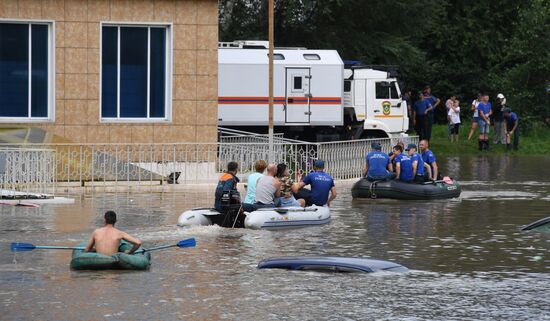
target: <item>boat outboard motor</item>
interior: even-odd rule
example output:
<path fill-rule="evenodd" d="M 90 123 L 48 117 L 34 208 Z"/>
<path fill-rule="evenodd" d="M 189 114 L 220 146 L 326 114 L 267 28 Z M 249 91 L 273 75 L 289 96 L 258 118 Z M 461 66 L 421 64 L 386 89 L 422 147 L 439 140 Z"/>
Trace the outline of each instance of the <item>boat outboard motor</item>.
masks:
<path fill-rule="evenodd" d="M 241 210 L 242 206 L 239 192 L 234 190 L 230 190 L 228 191 L 224 191 L 221 198 L 221 213 L 220 217 L 213 220 L 213 223 L 225 227 L 244 227 L 244 215 L 240 215 Z"/>

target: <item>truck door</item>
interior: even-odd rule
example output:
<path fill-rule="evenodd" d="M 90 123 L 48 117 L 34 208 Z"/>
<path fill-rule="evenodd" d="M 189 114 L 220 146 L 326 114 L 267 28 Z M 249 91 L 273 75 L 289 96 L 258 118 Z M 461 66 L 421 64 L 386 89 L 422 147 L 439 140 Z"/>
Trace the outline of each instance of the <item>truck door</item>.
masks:
<path fill-rule="evenodd" d="M 310 68 L 302 68 L 286 67 L 286 85 L 284 106 L 285 116 L 285 123 L 309 123 L 311 114 L 310 107 L 310 100 L 311 96 L 310 91 L 310 81 L 311 79 Z"/>
<path fill-rule="evenodd" d="M 402 113 L 404 109 L 401 103 L 400 95 L 396 81 L 385 79 L 380 80 L 372 80 L 371 84 L 374 83 L 374 99 L 369 99 L 368 103 L 372 105 L 371 109 L 373 112 L 374 119 L 382 121 L 388 126 L 390 132 L 399 132 L 403 131 L 403 119 L 406 114 Z"/>

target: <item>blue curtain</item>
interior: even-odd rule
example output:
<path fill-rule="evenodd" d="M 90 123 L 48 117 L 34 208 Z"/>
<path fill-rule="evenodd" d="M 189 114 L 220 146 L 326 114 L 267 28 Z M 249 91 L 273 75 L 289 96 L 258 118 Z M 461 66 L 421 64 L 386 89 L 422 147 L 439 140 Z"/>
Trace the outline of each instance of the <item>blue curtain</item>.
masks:
<path fill-rule="evenodd" d="M 102 62 L 101 109 L 101 114 L 103 118 L 117 117 L 117 46 L 118 32 L 117 27 L 102 27 Z"/>
<path fill-rule="evenodd" d="M 28 117 L 28 73 L 29 63 L 28 46 L 29 28 L 28 24 L 8 24 L 0 23 L 0 117 Z"/>
<path fill-rule="evenodd" d="M 150 73 L 150 117 L 165 117 L 165 79 L 166 63 L 165 59 L 166 55 L 166 41 L 165 43 L 166 35 L 166 28 L 151 28 L 151 36 L 150 43 L 151 47 L 150 52 L 150 66 L 151 70 Z"/>
<path fill-rule="evenodd" d="M 121 38 L 120 45 L 120 116 L 125 118 L 128 117 L 147 117 L 147 44 L 148 32 L 147 28 L 131 27 L 121 27 L 120 34 Z"/>
<path fill-rule="evenodd" d="M 31 25 L 31 52 L 32 50 L 31 57 L 32 62 L 31 66 L 32 70 L 31 77 L 31 117 L 48 117 L 48 25 Z"/>

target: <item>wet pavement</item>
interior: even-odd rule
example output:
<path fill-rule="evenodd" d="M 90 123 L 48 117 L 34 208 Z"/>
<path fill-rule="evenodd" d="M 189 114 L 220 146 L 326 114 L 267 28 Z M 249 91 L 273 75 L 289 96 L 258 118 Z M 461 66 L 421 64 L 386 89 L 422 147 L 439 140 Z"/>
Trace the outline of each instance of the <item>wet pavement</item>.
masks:
<path fill-rule="evenodd" d="M 324 226 L 278 231 L 259 231 L 213 227 L 178 228 L 175 224 L 180 213 L 189 208 L 212 205 L 213 191 L 204 189 L 166 193 L 92 193 L 78 196 L 74 205 L 44 205 L 39 208 L 0 206 L 0 303 L 2 320 L 44 319 L 49 320 L 176 320 L 360 320 L 550 320 L 550 234 L 520 231 L 521 226 L 550 214 L 550 157 L 464 157 L 445 159 L 440 165 L 463 184 L 461 199 L 434 201 L 352 200 L 350 190 L 352 182 L 338 182 L 339 195 L 332 207 L 332 222 Z M 73 245 L 87 238 L 93 228 L 101 225 L 103 211 L 114 208 L 119 215 L 118 227 L 140 237 L 147 246 L 176 243 L 180 239 L 196 237 L 197 248 L 173 249 L 153 253 L 151 270 L 147 272 L 117 271 L 69 271 L 70 251 L 39 250 L 14 254 L 9 251 L 9 243 L 16 241 L 47 245 Z M 262 258 L 284 255 L 325 255 L 371 257 L 398 262 L 410 268 L 409 273 L 339 274 L 277 270 L 257 270 L 256 265 Z"/>

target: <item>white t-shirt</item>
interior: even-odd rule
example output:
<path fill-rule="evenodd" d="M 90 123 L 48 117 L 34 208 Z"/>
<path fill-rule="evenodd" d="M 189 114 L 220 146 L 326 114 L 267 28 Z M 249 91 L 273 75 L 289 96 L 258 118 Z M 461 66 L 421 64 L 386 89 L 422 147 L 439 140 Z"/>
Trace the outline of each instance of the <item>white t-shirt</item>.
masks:
<path fill-rule="evenodd" d="M 472 102 L 472 105 L 476 106 L 475 107 L 475 108 L 473 116 L 474 118 L 478 118 L 479 116 L 478 110 L 477 108 L 480 102 L 476 99 Z"/>
<path fill-rule="evenodd" d="M 453 124 L 457 124 L 461 123 L 460 118 L 460 107 L 457 107 L 457 111 L 453 110 L 453 108 L 450 108 L 448 112 L 448 115 L 450 119 L 450 123 Z"/>

